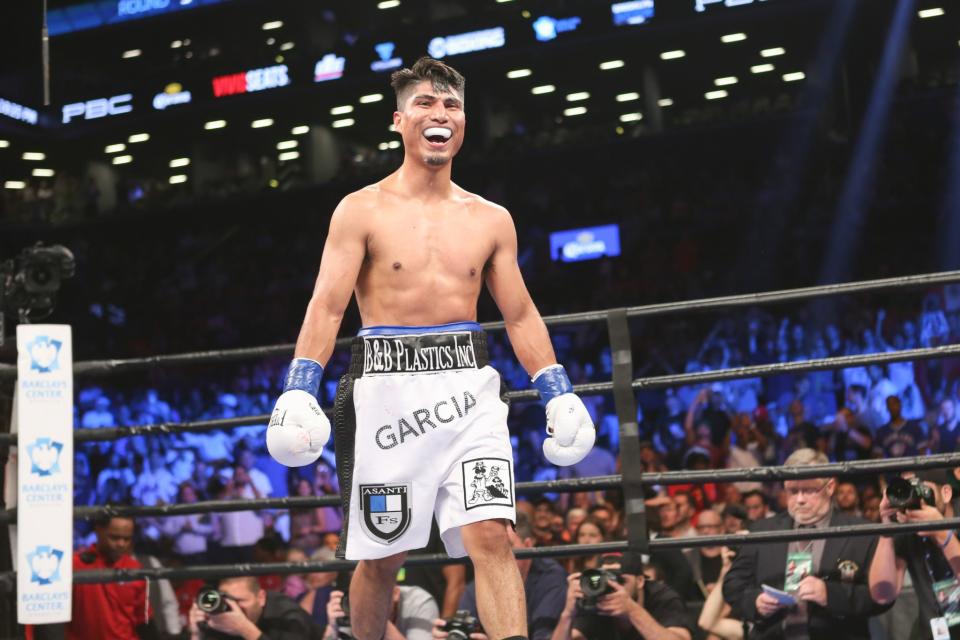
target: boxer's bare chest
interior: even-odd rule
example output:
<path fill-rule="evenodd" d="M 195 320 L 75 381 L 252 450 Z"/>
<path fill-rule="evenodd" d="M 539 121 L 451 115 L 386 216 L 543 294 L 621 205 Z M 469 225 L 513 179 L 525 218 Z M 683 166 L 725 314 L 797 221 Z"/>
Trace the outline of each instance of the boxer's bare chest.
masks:
<path fill-rule="evenodd" d="M 495 242 L 481 205 L 465 198 L 439 202 L 402 201 L 397 198 L 381 198 L 379 207 L 367 218 L 370 224 L 364 263 L 357 284 L 357 295 L 362 315 L 395 318 L 392 322 L 437 323 L 474 317 L 476 301 L 483 283 L 484 269 L 493 253 Z"/>

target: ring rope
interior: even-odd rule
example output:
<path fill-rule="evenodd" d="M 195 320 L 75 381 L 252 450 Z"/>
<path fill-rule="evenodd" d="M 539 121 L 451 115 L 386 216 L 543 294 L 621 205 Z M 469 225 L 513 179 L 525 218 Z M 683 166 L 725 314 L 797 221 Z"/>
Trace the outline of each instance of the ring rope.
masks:
<path fill-rule="evenodd" d="M 649 541 L 650 550 L 749 544 L 762 544 L 846 537 L 865 537 L 879 535 L 899 535 L 960 528 L 960 517 L 941 520 L 905 523 L 848 525 L 808 530 L 793 529 L 685 538 L 658 538 Z M 253 564 L 207 565 L 177 568 L 102 569 L 74 571 L 74 583 L 83 584 L 152 579 L 176 580 L 197 578 L 206 579 L 242 575 L 287 575 L 301 573 L 348 570 L 356 565 L 356 561 L 334 560 L 335 561 L 292 563 L 288 562 Z M 626 540 L 588 545 L 547 546 L 513 550 L 518 559 L 549 557 L 576 556 L 628 551 Z M 444 554 L 419 554 L 408 556 L 405 566 L 426 566 L 467 562 L 467 558 L 450 558 Z M 0 591 L 15 583 L 16 572 L 0 572 Z"/>
<path fill-rule="evenodd" d="M 815 359 L 793 362 L 767 364 L 716 370 L 640 378 L 633 380 L 632 385 L 634 389 L 656 389 L 752 377 L 762 377 L 787 373 L 799 373 L 835 369 L 869 364 L 931 359 L 960 356 L 960 344 L 933 347 Z M 267 425 L 269 414 L 262 415 L 178 423 L 169 423 L 75 430 L 74 442 L 83 442 L 113 440 L 129 436 L 199 432 L 243 426 Z M 613 391 L 613 381 L 574 385 L 574 392 L 583 395 Z M 539 397 L 537 390 L 520 390 L 507 392 L 504 397 L 509 400 L 537 401 Z M 0 445 L 16 443 L 16 433 L 0 433 Z"/>
<path fill-rule="evenodd" d="M 626 311 L 628 318 L 652 317 L 686 312 L 800 301 L 813 298 L 889 290 L 907 289 L 960 282 L 960 271 L 943 272 L 789 289 L 630 307 Z M 162 364 L 193 364 L 211 361 L 235 361 L 292 354 L 294 344 L 276 345 L 223 350 L 212 350 L 138 358 L 79 361 L 74 364 L 74 375 L 103 375 L 139 370 Z M 548 327 L 574 324 L 606 322 L 609 311 L 592 311 L 548 316 L 542 318 Z M 16 378 L 16 365 L 0 364 L 0 380 Z M 499 321 L 481 324 L 485 330 L 503 330 L 506 323 Z M 337 346 L 346 346 L 352 338 L 337 339 Z"/>
<path fill-rule="evenodd" d="M 643 486 L 670 485 L 715 482 L 764 482 L 829 477 L 850 477 L 874 474 L 883 474 L 960 466 L 960 452 L 924 456 L 850 461 L 818 465 L 761 467 L 692 471 L 672 471 L 642 474 Z M 205 501 L 201 502 L 148 506 L 122 506 L 116 505 L 75 507 L 74 514 L 77 519 L 95 518 L 104 515 L 132 517 L 162 516 L 269 509 L 303 508 L 340 505 L 340 497 L 336 495 L 317 496 Z M 537 494 L 549 492 L 575 492 L 604 490 L 621 488 L 621 475 L 609 475 L 581 478 L 517 483 L 515 489 L 518 494 Z M 0 512 L 0 524 L 15 521 L 16 508 Z"/>

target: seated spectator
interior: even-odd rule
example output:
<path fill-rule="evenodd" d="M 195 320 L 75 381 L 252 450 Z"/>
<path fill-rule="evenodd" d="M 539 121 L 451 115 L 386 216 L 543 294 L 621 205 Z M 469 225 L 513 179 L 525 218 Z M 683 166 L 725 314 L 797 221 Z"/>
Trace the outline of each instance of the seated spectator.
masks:
<path fill-rule="evenodd" d="M 297 600 L 307 591 L 306 573 L 299 574 L 290 574 L 284 577 L 282 593 L 288 597 Z M 287 550 L 286 561 L 290 563 L 305 563 L 310 559 L 302 550 L 292 547 Z"/>
<path fill-rule="evenodd" d="M 944 453 L 949 453 L 957 450 L 958 438 L 960 435 L 960 415 L 956 410 L 956 403 L 953 399 L 948 397 L 942 400 L 939 407 L 939 411 L 937 415 L 937 424 L 936 431 L 938 442 L 935 450 Z"/>
<path fill-rule="evenodd" d="M 185 565 L 201 565 L 207 563 L 207 546 L 208 540 L 214 532 L 213 520 L 210 514 L 188 514 L 184 515 L 172 515 L 164 518 L 161 525 L 163 532 L 173 543 L 173 550 Z M 180 484 L 177 502 L 181 504 L 192 504 L 198 501 L 196 489 L 191 481 L 187 481 Z"/>
<path fill-rule="evenodd" d="M 253 556 L 253 561 L 259 564 L 283 562 L 286 558 L 287 549 L 282 539 L 277 534 L 266 534 L 254 543 Z M 260 586 L 266 591 L 281 591 L 283 587 L 283 578 L 277 574 L 257 575 Z"/>
<path fill-rule="evenodd" d="M 563 608 L 566 589 L 566 573 L 555 560 L 546 558 L 517 560 L 525 592 L 529 640 L 545 640 L 549 639 Z M 507 526 L 507 533 L 514 549 L 523 549 L 535 546 L 535 539 L 531 523 L 526 514 L 518 510 L 515 528 Z M 472 616 L 477 617 L 476 594 L 476 584 L 472 581 L 467 586 L 457 609 L 468 611 Z M 439 619 L 434 620 L 433 638 L 440 639 L 446 638 L 447 634 L 441 630 L 444 621 Z"/>
<path fill-rule="evenodd" d="M 577 531 L 580 525 L 587 517 L 587 511 L 578 507 L 573 507 L 567 511 L 565 518 L 565 527 L 562 535 L 563 541 L 569 543 L 575 540 Z"/>
<path fill-rule="evenodd" d="M 219 581 L 217 588 L 229 597 L 224 600 L 230 610 L 217 614 L 205 614 L 194 603 L 189 612 L 188 627 L 190 640 L 230 637 L 248 638 L 252 639 L 265 638 L 272 640 L 320 640 L 323 631 L 313 622 L 308 614 L 289 598 L 279 593 L 263 590 L 254 576 L 224 578 Z"/>
<path fill-rule="evenodd" d="M 395 586 L 392 595 L 392 607 L 387 622 L 384 638 L 388 640 L 430 640 L 432 636 L 431 631 L 438 620 L 438 607 L 432 596 L 422 588 L 411 586 Z M 343 632 L 350 630 L 339 627 L 337 621 L 347 616 L 341 607 L 344 592 L 337 590 L 332 592 L 327 608 L 327 618 L 333 621 L 327 627 L 323 638 L 353 637 L 348 634 L 344 637 Z M 444 632 L 441 637 L 447 637 Z"/>
<path fill-rule="evenodd" d="M 134 640 L 142 636 L 149 614 L 146 599 L 146 587 L 143 581 L 73 584 L 72 607 L 72 618 L 66 629 L 67 640 L 87 640 L 93 638 L 109 638 L 119 640 Z M 96 543 L 91 547 L 77 551 L 73 556 L 73 570 L 102 569 L 139 569 L 143 565 L 132 556 L 135 524 L 133 518 L 105 516 L 95 523 Z"/>
<path fill-rule="evenodd" d="M 664 583 L 646 579 L 643 564 L 637 554 L 603 556 L 602 567 L 622 570 L 623 584 L 618 581 L 607 581 L 612 592 L 599 598 L 594 611 L 587 611 L 579 604 L 583 597 L 579 573 L 571 574 L 566 581 L 568 585 L 564 607 L 550 640 L 692 640 L 694 630 L 681 597 Z"/>
<path fill-rule="evenodd" d="M 675 528 L 680 532 L 675 537 L 692 537 L 696 535 L 696 531 L 692 523 L 692 521 L 698 510 L 690 493 L 686 492 L 678 492 L 672 496 L 677 515 L 677 524 Z"/>
<path fill-rule="evenodd" d="M 835 500 L 837 507 L 839 511 L 848 515 L 861 517 L 859 492 L 856 485 L 849 481 L 840 481 L 837 485 Z"/>
<path fill-rule="evenodd" d="M 702 547 L 685 549 L 684 553 L 692 569 L 693 578 L 703 597 L 706 598 L 712 591 L 719 578 L 722 566 L 721 547 Z M 698 517 L 696 529 L 696 536 L 710 536 L 721 535 L 723 531 L 722 517 L 714 510 L 705 510 Z"/>
<path fill-rule="evenodd" d="M 892 395 L 886 398 L 886 406 L 891 420 L 877 430 L 875 441 L 876 450 L 880 457 L 886 458 L 897 457 L 910 457 L 927 452 L 928 444 L 924 431 L 918 422 L 906 420 L 902 415 L 901 409 L 902 405 L 899 397 Z"/>
<path fill-rule="evenodd" d="M 593 544 L 597 544 L 610 540 L 603 527 L 601 522 L 594 518 L 588 517 L 578 526 L 574 539 L 576 544 L 580 545 Z M 591 555 L 579 556 L 570 559 L 569 567 L 570 572 L 582 571 L 591 568 L 595 568 L 598 566 L 599 554 L 589 554 Z"/>
<path fill-rule="evenodd" d="M 300 605 L 321 628 L 326 628 L 330 621 L 327 614 L 331 594 L 335 591 L 335 585 L 337 578 L 337 572 L 314 572 L 306 574 L 305 589 L 297 599 Z M 331 550 L 323 548 L 317 550 L 309 557 L 312 562 L 327 562 L 335 560 L 335 553 Z"/>
<path fill-rule="evenodd" d="M 773 515 L 769 509 L 766 495 L 760 491 L 755 490 L 743 494 L 743 505 L 748 521 L 755 522 L 770 517 Z"/>
<path fill-rule="evenodd" d="M 290 542 L 291 546 L 298 548 L 307 553 L 311 553 L 321 546 L 321 535 L 328 531 L 324 518 L 326 507 L 308 507 L 304 508 L 290 509 Z M 295 490 L 295 496 L 305 497 L 314 495 L 312 482 L 305 478 L 299 478 Z"/>
<path fill-rule="evenodd" d="M 731 534 L 743 529 L 748 520 L 745 508 L 739 504 L 727 504 L 721 513 L 723 521 L 723 530 L 725 534 Z"/>
<path fill-rule="evenodd" d="M 561 541 L 555 534 L 552 526 L 553 518 L 556 514 L 556 509 L 553 502 L 546 498 L 541 498 L 535 502 L 534 509 L 534 516 L 532 521 L 534 534 L 537 542 L 537 546 L 549 546 L 562 543 Z"/>
<path fill-rule="evenodd" d="M 710 640 L 716 639 L 725 640 L 742 640 L 744 636 L 744 623 L 731 617 L 732 607 L 723 600 L 722 587 L 723 581 L 732 563 L 735 553 L 727 547 L 721 547 L 722 566 L 716 584 L 705 601 L 698 620 L 698 624 L 701 629 L 710 634 Z"/>

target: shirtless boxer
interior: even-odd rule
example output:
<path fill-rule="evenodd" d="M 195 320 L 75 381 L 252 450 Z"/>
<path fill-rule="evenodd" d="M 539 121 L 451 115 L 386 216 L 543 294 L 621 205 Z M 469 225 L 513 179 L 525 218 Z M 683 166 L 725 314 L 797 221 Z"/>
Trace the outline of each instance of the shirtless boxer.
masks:
<path fill-rule="evenodd" d="M 384 634 L 395 578 L 408 550 L 426 546 L 433 511 L 449 556 L 469 555 L 475 567 L 479 616 L 490 640 L 526 638 L 524 590 L 506 531 L 515 517 L 513 461 L 499 376 L 488 364 L 485 337 L 476 322 L 478 297 L 485 282 L 502 314 L 513 350 L 546 404 L 548 437 L 542 446 L 547 460 L 565 466 L 581 461 L 593 446 L 596 430 L 555 356 L 546 327 L 527 291 L 517 263 L 517 237 L 509 212 L 451 182 L 451 162 L 464 140 L 464 77 L 443 63 L 427 58 L 391 76 L 398 103 L 392 120 L 406 150 L 402 166 L 387 178 L 344 197 L 332 217 L 319 271 L 281 397 L 277 401 L 266 436 L 270 452 L 279 462 L 296 467 L 314 462 L 329 438 L 330 426 L 317 401 L 323 363 L 329 359 L 350 295 L 355 292 L 364 328 L 353 342 L 350 372 L 341 379 L 334 408 L 336 448 L 345 522 L 339 556 L 360 560 L 350 588 L 352 632 L 359 640 L 380 640 Z M 477 468 L 496 467 L 501 490 L 480 490 L 470 505 Z"/>

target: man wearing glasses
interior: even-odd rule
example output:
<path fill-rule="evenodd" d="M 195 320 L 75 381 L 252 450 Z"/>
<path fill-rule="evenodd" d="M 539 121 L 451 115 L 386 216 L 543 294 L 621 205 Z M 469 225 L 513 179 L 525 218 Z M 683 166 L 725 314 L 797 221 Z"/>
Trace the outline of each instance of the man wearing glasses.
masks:
<path fill-rule="evenodd" d="M 868 617 L 884 611 L 884 607 L 872 602 L 866 576 L 878 539 L 874 536 L 836 538 L 742 546 L 723 583 L 723 598 L 752 623 L 751 639 L 817 640 L 839 638 L 868 640 Z M 797 529 L 817 529 L 866 523 L 862 519 L 842 513 L 834 508 L 833 500 L 836 484 L 834 479 L 785 480 L 784 489 L 787 496 L 787 512 L 752 523 L 750 532 Z M 829 463 L 826 455 L 805 447 L 794 452 L 785 462 L 785 466 L 807 466 Z"/>

